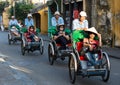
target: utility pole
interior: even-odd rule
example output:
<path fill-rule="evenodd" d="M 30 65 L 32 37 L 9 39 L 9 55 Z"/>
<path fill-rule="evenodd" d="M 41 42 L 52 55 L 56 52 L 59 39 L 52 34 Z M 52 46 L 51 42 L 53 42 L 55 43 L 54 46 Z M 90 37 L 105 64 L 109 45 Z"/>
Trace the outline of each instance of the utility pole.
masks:
<path fill-rule="evenodd" d="M 15 17 L 15 0 L 13 0 L 13 14 Z"/>
<path fill-rule="evenodd" d="M 71 0 L 69 0 L 69 8 L 70 20 L 70 29 L 72 29 L 72 9 L 71 4 Z"/>
<path fill-rule="evenodd" d="M 59 11 L 59 7 L 57 1 L 55 0 L 53 1 L 56 3 L 57 7 L 57 11 Z"/>
<path fill-rule="evenodd" d="M 96 0 L 92 0 L 92 8 L 91 12 L 92 10 L 91 15 L 91 26 L 97 27 L 96 26 L 96 20 L 97 16 L 96 12 L 97 14 L 96 9 Z"/>

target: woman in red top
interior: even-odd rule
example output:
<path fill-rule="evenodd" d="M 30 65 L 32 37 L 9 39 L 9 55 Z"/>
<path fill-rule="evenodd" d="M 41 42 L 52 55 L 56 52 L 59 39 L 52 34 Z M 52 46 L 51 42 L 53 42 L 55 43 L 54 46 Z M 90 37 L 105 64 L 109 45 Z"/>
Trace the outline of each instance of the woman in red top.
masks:
<path fill-rule="evenodd" d="M 28 41 L 35 42 L 35 41 L 39 41 L 39 39 L 36 35 L 35 29 L 34 26 L 30 26 L 26 35 Z"/>
<path fill-rule="evenodd" d="M 94 52 L 97 48 L 102 46 L 101 38 L 101 34 L 98 33 L 94 27 L 93 27 L 91 28 L 90 28 L 86 30 L 89 34 L 89 37 L 88 38 L 84 38 L 83 41 L 83 46 L 90 48 L 89 49 L 89 51 L 85 53 L 85 55 L 92 65 L 97 65 L 98 64 L 96 60 L 97 59 L 98 61 L 98 55 L 97 54 L 99 53 L 94 53 Z M 95 36 L 99 37 L 98 38 L 98 40 L 95 40 Z"/>

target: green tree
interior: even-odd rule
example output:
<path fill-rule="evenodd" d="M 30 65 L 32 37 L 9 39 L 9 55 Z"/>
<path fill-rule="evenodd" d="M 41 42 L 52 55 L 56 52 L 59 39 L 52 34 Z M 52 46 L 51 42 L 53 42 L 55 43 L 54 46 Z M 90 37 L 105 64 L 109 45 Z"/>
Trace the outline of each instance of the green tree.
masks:
<path fill-rule="evenodd" d="M 26 17 L 29 12 L 30 14 L 30 9 L 33 9 L 33 5 L 32 4 L 22 3 L 16 3 L 15 6 L 15 17 L 19 20 L 25 21 L 24 20 Z M 10 12 L 10 16 L 14 15 L 13 14 L 14 7 L 11 7 Z"/>
<path fill-rule="evenodd" d="M 5 7 L 6 7 L 10 4 L 7 2 L 2 1 L 1 3 L 0 1 L 0 14 L 1 16 L 3 12 Z"/>

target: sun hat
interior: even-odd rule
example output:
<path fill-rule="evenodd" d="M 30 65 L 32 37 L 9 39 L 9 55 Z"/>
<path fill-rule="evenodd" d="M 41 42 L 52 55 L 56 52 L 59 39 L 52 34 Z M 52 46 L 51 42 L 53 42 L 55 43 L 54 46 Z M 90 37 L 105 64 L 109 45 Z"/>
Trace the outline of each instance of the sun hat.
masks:
<path fill-rule="evenodd" d="M 81 15 L 79 16 L 83 16 L 87 17 L 87 15 L 85 11 L 81 11 L 79 14 Z"/>
<path fill-rule="evenodd" d="M 85 31 L 90 32 L 97 34 L 98 34 L 97 29 L 96 31 L 95 27 L 90 27 L 92 28 L 89 28 Z"/>
<path fill-rule="evenodd" d="M 27 17 L 32 17 L 32 15 L 30 14 L 28 14 Z"/>
<path fill-rule="evenodd" d="M 59 11 L 57 11 L 53 14 L 56 15 L 60 15 Z"/>

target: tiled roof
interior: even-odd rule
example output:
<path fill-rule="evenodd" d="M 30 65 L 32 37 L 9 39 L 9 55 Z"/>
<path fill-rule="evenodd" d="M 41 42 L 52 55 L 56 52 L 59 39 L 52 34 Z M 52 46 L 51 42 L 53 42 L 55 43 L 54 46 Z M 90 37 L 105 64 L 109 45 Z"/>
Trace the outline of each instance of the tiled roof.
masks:
<path fill-rule="evenodd" d="M 40 10 L 48 6 L 45 4 L 43 5 L 42 5 L 31 10 L 32 13 L 38 12 Z"/>

